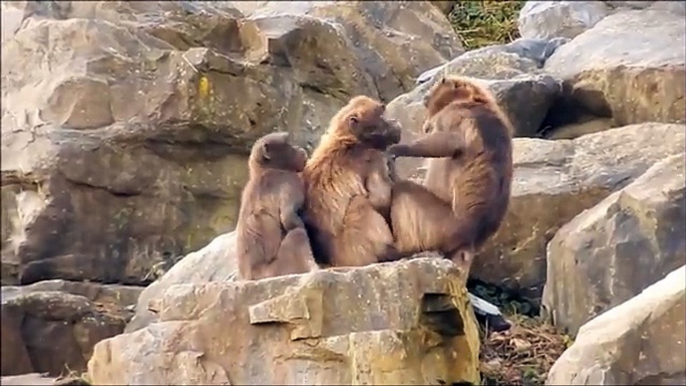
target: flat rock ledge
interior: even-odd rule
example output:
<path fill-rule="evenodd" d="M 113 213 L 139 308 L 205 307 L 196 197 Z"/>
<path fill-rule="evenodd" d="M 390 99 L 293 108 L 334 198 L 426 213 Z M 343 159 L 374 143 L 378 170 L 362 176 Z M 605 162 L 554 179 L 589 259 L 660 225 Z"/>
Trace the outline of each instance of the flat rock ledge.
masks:
<path fill-rule="evenodd" d="M 88 377 L 93 384 L 354 384 L 416 384 L 433 385 L 463 382 L 479 383 L 478 359 L 479 349 L 478 329 L 465 287 L 466 275 L 448 260 L 419 258 L 400 262 L 379 264 L 364 267 L 326 269 L 302 275 L 291 275 L 256 281 L 172 285 L 149 305 L 159 314 L 159 321 L 134 332 L 122 334 L 99 342 L 88 365 Z"/>

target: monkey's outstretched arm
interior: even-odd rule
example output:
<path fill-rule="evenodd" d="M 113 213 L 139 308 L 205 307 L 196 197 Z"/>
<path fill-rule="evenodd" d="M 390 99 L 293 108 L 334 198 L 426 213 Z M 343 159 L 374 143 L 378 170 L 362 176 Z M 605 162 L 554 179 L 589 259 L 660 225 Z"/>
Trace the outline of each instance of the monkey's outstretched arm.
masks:
<path fill-rule="evenodd" d="M 464 150 L 465 146 L 462 135 L 458 133 L 448 132 L 433 132 L 422 137 L 408 144 L 398 144 L 390 146 L 387 151 L 391 155 L 395 157 L 426 157 L 430 158 L 451 157 L 459 156 Z"/>
<path fill-rule="evenodd" d="M 302 190 L 290 184 L 286 184 L 280 194 L 280 220 L 283 227 L 287 232 L 297 228 L 304 228 L 304 223 L 300 217 L 299 212 L 304 203 L 304 195 Z"/>

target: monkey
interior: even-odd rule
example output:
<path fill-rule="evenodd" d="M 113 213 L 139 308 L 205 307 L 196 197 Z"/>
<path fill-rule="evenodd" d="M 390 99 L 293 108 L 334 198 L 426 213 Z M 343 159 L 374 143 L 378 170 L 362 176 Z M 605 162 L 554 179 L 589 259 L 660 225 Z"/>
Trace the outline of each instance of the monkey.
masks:
<path fill-rule="evenodd" d="M 257 280 L 270 277 L 292 274 L 301 274 L 318 269 L 313 256 L 307 232 L 300 214 L 304 205 L 305 195 L 304 186 L 300 174 L 304 168 L 307 160 L 307 153 L 303 148 L 290 144 L 288 132 L 275 132 L 263 136 L 253 144 L 248 160 L 249 180 L 243 191 L 236 229 L 237 235 L 238 280 Z"/>
<path fill-rule="evenodd" d="M 427 174 L 422 185 L 407 181 L 397 181 L 393 184 L 390 214 L 396 249 L 405 256 L 419 252 L 438 251 L 469 272 L 474 255 L 499 228 L 509 205 L 512 174 L 512 141 L 513 125 L 501 109 L 490 92 L 464 77 L 444 76 L 429 90 L 423 101 L 428 114 L 422 129 L 425 135 L 408 144 L 395 144 L 386 149 L 390 157 L 430 157 Z"/>
<path fill-rule="evenodd" d="M 326 131 L 308 161 L 303 173 L 306 189 L 305 221 L 310 237 L 316 261 L 321 265 L 338 266 L 360 266 L 398 259 L 389 223 L 390 219 L 391 192 L 392 184 L 386 150 L 390 145 L 399 143 L 401 135 L 400 127 L 397 123 L 384 117 L 385 105 L 379 101 L 361 94 L 353 98 L 333 116 Z"/>

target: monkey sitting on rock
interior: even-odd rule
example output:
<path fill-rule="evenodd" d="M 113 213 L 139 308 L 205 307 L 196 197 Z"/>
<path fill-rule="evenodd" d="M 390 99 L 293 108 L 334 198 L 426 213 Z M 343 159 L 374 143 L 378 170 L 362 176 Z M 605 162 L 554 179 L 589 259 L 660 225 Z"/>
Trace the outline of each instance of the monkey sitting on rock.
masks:
<path fill-rule="evenodd" d="M 396 144 L 389 147 L 387 152 L 393 157 L 426 157 L 431 158 L 424 184 L 420 185 L 409 181 L 396 181 L 393 188 L 390 215 L 397 251 L 407 255 L 430 251 L 437 251 L 468 271 L 475 253 L 499 228 L 509 204 L 512 169 L 512 125 L 495 101 L 490 92 L 464 77 L 449 76 L 441 78 L 430 90 L 424 100 L 428 113 L 423 129 L 426 135 L 408 144 Z"/>
<path fill-rule="evenodd" d="M 305 150 L 289 143 L 289 135 L 285 132 L 269 133 L 257 140 L 252 148 L 248 163 L 250 175 L 249 180 L 243 191 L 236 230 L 238 267 L 237 280 L 253 280 L 282 275 L 306 273 L 318 268 L 313 257 L 309 239 L 300 215 L 305 200 L 303 183 L 299 174 L 303 170 L 307 160 L 307 154 Z"/>
<path fill-rule="evenodd" d="M 305 221 L 309 232 L 317 263 L 334 266 L 362 266 L 383 261 L 391 261 L 400 257 L 395 251 L 393 236 L 388 223 L 392 184 L 386 150 L 388 146 L 399 142 L 401 133 L 398 125 L 384 117 L 385 107 L 380 101 L 364 96 L 355 96 L 332 118 L 328 128 L 307 164 L 303 173 L 306 189 Z"/>

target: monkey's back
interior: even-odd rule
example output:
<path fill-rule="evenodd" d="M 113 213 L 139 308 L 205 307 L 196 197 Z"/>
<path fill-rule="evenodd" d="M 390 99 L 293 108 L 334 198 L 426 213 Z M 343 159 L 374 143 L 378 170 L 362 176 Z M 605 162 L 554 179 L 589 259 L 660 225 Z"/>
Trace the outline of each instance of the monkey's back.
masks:
<path fill-rule="evenodd" d="M 465 152 L 458 157 L 432 160 L 425 181 L 427 188 L 443 199 L 451 203 L 456 217 L 473 224 L 476 228 L 475 232 L 476 238 L 474 242 L 478 247 L 496 232 L 502 221 L 509 205 L 512 173 L 512 150 L 511 125 L 497 107 L 482 104 L 469 107 L 469 115 L 478 139 L 469 144 Z M 460 105 L 446 107 L 446 109 L 461 109 Z M 464 127 L 455 127 L 454 130 L 464 130 Z"/>
<path fill-rule="evenodd" d="M 280 216 L 280 194 L 283 184 L 293 184 L 293 176 L 289 176 L 288 173 L 295 175 L 295 173 L 275 170 L 266 170 L 250 180 L 242 192 L 241 203 L 236 229 L 237 235 L 236 241 L 239 271 L 249 275 L 253 267 L 271 261 L 276 258 L 280 245 L 285 233 L 281 225 Z"/>

